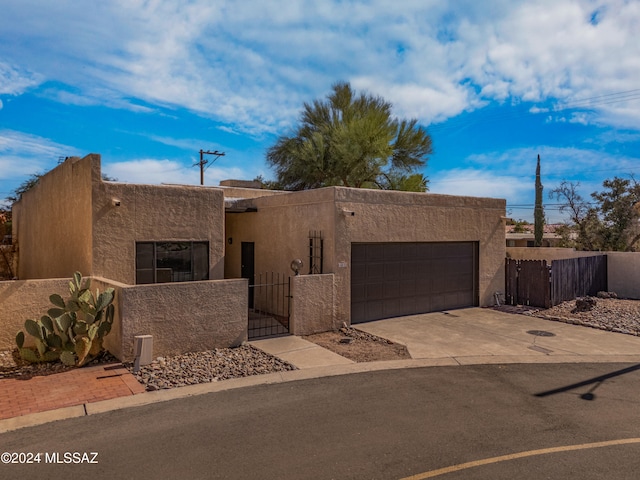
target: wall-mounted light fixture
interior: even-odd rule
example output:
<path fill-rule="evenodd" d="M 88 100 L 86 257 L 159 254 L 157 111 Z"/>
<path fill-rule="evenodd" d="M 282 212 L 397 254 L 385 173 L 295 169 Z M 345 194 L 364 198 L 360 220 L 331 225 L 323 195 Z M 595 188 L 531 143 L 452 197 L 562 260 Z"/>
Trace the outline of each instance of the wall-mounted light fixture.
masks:
<path fill-rule="evenodd" d="M 116 207 L 120 207 L 121 205 L 121 201 L 119 199 L 115 198 L 113 198 L 112 201 L 112 205 Z"/>
<path fill-rule="evenodd" d="M 299 274 L 303 267 L 303 263 L 301 259 L 293 259 L 290 265 L 290 268 L 294 271 L 295 275 L 299 275 Z"/>
<path fill-rule="evenodd" d="M 232 237 L 229 237 L 228 239 L 228 243 L 230 246 L 233 242 L 233 241 Z"/>
<path fill-rule="evenodd" d="M 355 212 L 350 210 L 344 209 L 342 209 L 342 213 L 346 216 L 355 216 Z"/>

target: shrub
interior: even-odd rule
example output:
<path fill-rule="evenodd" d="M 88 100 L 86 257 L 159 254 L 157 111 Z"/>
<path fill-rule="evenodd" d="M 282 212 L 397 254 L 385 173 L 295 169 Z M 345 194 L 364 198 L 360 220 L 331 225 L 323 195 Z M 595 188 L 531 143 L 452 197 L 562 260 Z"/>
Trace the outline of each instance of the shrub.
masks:
<path fill-rule="evenodd" d="M 20 330 L 15 337 L 21 358 L 29 362 L 46 362 L 59 360 L 67 366 L 83 366 L 103 350 L 103 338 L 111 331 L 114 315 L 114 288 L 109 288 L 101 293 L 97 289 L 95 296 L 90 290 L 90 279 L 84 282 L 80 273 L 76 272 L 69 284 L 70 297 L 66 302 L 59 294 L 52 294 L 49 298 L 54 307 L 38 320 L 29 319 L 25 321 L 24 330 L 35 339 L 35 349 L 24 347 L 25 333 Z"/>

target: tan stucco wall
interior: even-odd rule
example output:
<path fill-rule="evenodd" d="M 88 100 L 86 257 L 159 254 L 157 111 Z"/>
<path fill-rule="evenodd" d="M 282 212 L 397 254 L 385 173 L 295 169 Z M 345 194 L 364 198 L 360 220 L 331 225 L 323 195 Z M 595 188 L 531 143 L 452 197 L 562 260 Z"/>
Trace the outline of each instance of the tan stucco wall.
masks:
<path fill-rule="evenodd" d="M 339 320 L 350 317 L 350 268 L 340 267 L 339 263 L 350 265 L 350 255 L 351 243 L 400 242 L 440 242 L 471 241 L 479 243 L 479 302 L 482 307 L 493 303 L 493 293 L 504 290 L 504 268 L 505 244 L 504 229 L 506 205 L 505 200 L 497 199 L 386 191 L 375 191 L 363 189 L 336 188 L 336 246 L 337 258 L 334 266 L 336 275 L 337 315 Z"/>
<path fill-rule="evenodd" d="M 154 356 L 169 355 L 238 345 L 247 339 L 247 280 L 224 280 L 135 286 L 131 286 L 101 278 L 92 277 L 90 290 L 114 288 L 116 313 L 112 330 L 105 339 L 104 346 L 122 361 L 133 360 L 133 336 L 143 334 L 154 335 Z M 53 292 L 68 298 L 68 278 L 64 279 L 26 280 L 0 282 L 0 349 L 15 349 L 15 334 L 23 328 L 25 319 L 36 319 L 43 315 L 53 306 L 48 299 Z"/>
<path fill-rule="evenodd" d="M 104 345 L 117 357 L 123 361 L 133 361 L 133 345 L 135 335 L 153 335 L 153 357 L 208 350 L 238 345 L 247 340 L 248 312 L 246 280 L 223 280 L 131 286 L 105 279 L 100 279 L 102 287 L 113 286 L 116 290 L 116 298 L 118 302 L 117 313 L 113 330 Z M 98 279 L 94 279 L 94 285 L 99 285 Z"/>
<path fill-rule="evenodd" d="M 608 275 L 608 286 L 610 291 L 617 293 L 620 297 L 640 300 L 640 252 L 606 252 L 607 257 Z"/>
<path fill-rule="evenodd" d="M 336 321 L 334 313 L 334 274 L 317 274 L 315 275 L 299 275 L 291 278 L 291 292 L 290 333 L 297 335 L 306 335 L 333 330 L 340 328 L 341 324 Z"/>
<path fill-rule="evenodd" d="M 209 279 L 222 279 L 224 275 L 224 211 L 222 191 L 216 188 L 192 186 L 140 185 L 106 182 L 96 182 L 93 194 L 93 274 L 128 284 L 135 284 L 135 243 L 145 241 L 209 241 Z M 120 206 L 114 206 L 113 199 L 120 200 Z"/>
<path fill-rule="evenodd" d="M 66 279 L 22 280 L 0 282 L 0 349 L 12 349 L 16 347 L 15 336 L 18 331 L 23 330 L 25 319 L 38 319 L 54 306 L 49 302 L 49 296 L 55 292 L 66 298 L 68 294 L 68 286 L 69 278 Z"/>
<path fill-rule="evenodd" d="M 504 291 L 504 264 L 505 250 L 504 221 L 506 201 L 495 199 L 331 187 L 257 199 L 252 202 L 258 211 L 254 213 L 228 214 L 226 222 L 227 239 L 232 238 L 232 244 L 227 246 L 225 278 L 240 277 L 241 241 L 255 242 L 256 273 L 269 270 L 288 273 L 291 260 L 298 257 L 305 263 L 304 274 L 309 270 L 309 230 L 322 231 L 324 239 L 324 273 L 335 273 L 335 323 L 350 322 L 350 272 L 352 243 L 385 242 L 428 242 L 471 241 L 479 243 L 479 305 L 491 305 L 495 291 Z"/>
<path fill-rule="evenodd" d="M 225 278 L 238 278 L 241 274 L 241 242 L 255 242 L 255 273 L 273 272 L 294 275 L 289 266 L 292 260 L 301 259 L 304 264 L 301 274 L 309 273 L 309 230 L 323 231 L 324 239 L 324 259 L 325 273 L 330 273 L 333 263 L 334 210 L 332 189 L 321 189 L 253 199 L 253 204 L 259 212 L 243 213 L 229 213 L 226 217 L 226 239 Z"/>
<path fill-rule="evenodd" d="M 285 194 L 290 193 L 285 191 L 275 190 L 260 189 L 248 188 L 225 186 L 222 185 L 216 188 L 218 188 L 223 191 L 225 198 L 255 198 Z"/>
<path fill-rule="evenodd" d="M 607 255 L 607 265 L 608 289 L 623 298 L 640 299 L 640 252 L 601 252 L 579 251 L 568 248 L 515 248 L 509 247 L 506 254 L 512 259 L 545 260 L 549 261 L 590 256 Z"/>
<path fill-rule="evenodd" d="M 100 162 L 99 155 L 88 155 L 85 159 L 70 158 L 40 178 L 38 184 L 23 194 L 22 199 L 13 206 L 13 229 L 14 241 L 18 250 L 18 278 L 26 279 L 71 277 L 76 270 L 85 275 L 91 274 L 92 247 L 91 232 L 91 212 L 92 206 L 91 189 L 92 181 L 100 179 Z"/>
<path fill-rule="evenodd" d="M 590 256 L 596 256 L 601 255 L 605 252 L 576 251 L 574 248 L 547 248 L 525 247 L 506 247 L 506 256 L 515 260 L 546 260 L 549 262 L 559 259 L 576 258 Z"/>
<path fill-rule="evenodd" d="M 24 195 L 14 208 L 14 231 L 18 252 L 18 275 L 20 279 L 69 277 L 76 271 L 89 275 L 100 276 L 128 284 L 135 284 L 135 243 L 141 241 L 209 241 L 210 280 L 224 278 L 224 195 L 220 189 L 210 187 L 162 185 L 135 185 L 101 181 L 100 155 L 93 154 L 81 159 L 69 159 L 41 178 L 38 184 Z M 119 200 L 120 206 L 114 205 L 114 200 Z"/>

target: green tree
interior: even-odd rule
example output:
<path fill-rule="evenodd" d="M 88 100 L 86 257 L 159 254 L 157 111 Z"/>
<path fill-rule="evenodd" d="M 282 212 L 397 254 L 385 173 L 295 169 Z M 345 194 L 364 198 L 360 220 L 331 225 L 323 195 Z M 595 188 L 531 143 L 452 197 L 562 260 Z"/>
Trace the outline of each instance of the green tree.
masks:
<path fill-rule="evenodd" d="M 541 181 L 540 164 L 540 154 L 537 158 L 535 189 L 534 225 L 534 247 L 541 247 L 544 233 L 544 225 L 545 221 L 544 217 L 543 200 L 543 186 Z"/>
<path fill-rule="evenodd" d="M 632 176 L 631 180 L 614 177 L 614 180 L 604 180 L 603 185 L 605 191 L 592 193 L 592 198 L 598 202 L 602 223 L 602 237 L 604 249 L 616 251 L 635 251 L 640 240 L 640 185 Z"/>
<path fill-rule="evenodd" d="M 602 226 L 596 209 L 580 195 L 578 191 L 580 184 L 579 182 L 575 182 L 562 181 L 560 185 L 549 192 L 549 197 L 554 198 L 560 202 L 559 212 L 569 214 L 569 221 L 565 228 L 558 232 L 562 239 L 562 243 L 567 246 L 575 248 L 578 250 L 600 250 L 602 246 L 601 237 Z"/>
<path fill-rule="evenodd" d="M 317 100 L 304 104 L 299 125 L 292 135 L 281 136 L 267 152 L 267 162 L 275 169 L 277 177 L 276 183 L 289 190 L 301 190 L 335 185 L 384 189 L 411 189 L 415 191 L 427 191 L 427 179 L 416 171 L 425 166 L 428 157 L 432 152 L 431 139 L 426 130 L 418 125 L 417 120 L 398 120 L 391 115 L 391 104 L 380 97 L 364 94 L 356 95 L 349 83 L 340 82 L 334 85 L 332 91 L 325 100 Z"/>
<path fill-rule="evenodd" d="M 563 181 L 560 186 L 550 192 L 550 196 L 554 197 L 561 202 L 560 211 L 569 213 L 570 224 L 563 231 L 563 239 L 567 245 L 583 250 L 640 251 L 640 185 L 633 177 L 629 180 L 615 177 L 613 180 L 605 180 L 603 183 L 604 191 L 591 193 L 593 204 L 586 201 L 578 192 L 579 183 Z"/>
<path fill-rule="evenodd" d="M 13 190 L 12 194 L 6 197 L 6 201 L 12 204 L 20 200 L 24 193 L 32 188 L 36 185 L 43 174 L 31 174 L 27 179 L 23 181 L 20 185 Z"/>

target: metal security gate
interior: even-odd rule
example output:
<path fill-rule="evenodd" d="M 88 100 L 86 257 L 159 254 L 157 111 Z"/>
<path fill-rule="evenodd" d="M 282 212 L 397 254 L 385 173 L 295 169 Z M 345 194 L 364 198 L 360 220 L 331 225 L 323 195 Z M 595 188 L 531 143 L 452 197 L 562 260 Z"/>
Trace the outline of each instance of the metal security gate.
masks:
<path fill-rule="evenodd" d="M 249 295 L 250 299 L 248 321 L 248 338 L 253 339 L 272 336 L 285 335 L 289 333 L 290 291 L 290 278 L 282 274 L 270 272 L 262 274 L 255 275 L 253 283 L 249 285 Z"/>
<path fill-rule="evenodd" d="M 352 244 L 351 261 L 351 323 L 357 323 L 387 318 L 474 306 L 478 306 L 478 242 L 450 242 L 428 243 L 415 243 Z"/>

